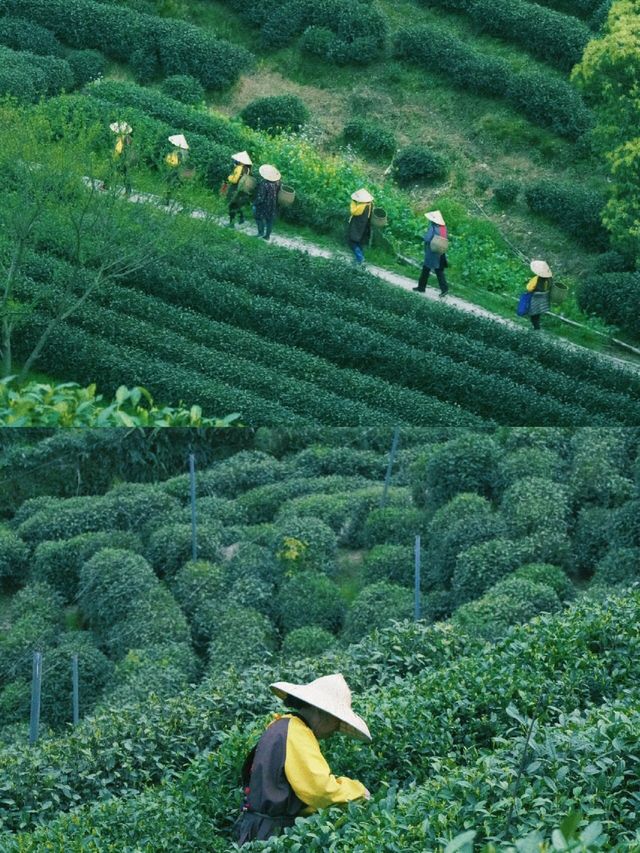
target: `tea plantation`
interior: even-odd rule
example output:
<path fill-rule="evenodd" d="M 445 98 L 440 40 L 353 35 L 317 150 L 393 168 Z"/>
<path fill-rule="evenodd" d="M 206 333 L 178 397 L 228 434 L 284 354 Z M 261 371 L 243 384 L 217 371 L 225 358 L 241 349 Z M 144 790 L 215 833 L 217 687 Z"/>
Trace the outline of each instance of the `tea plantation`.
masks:
<path fill-rule="evenodd" d="M 388 489 L 383 488 L 392 438 L 388 430 L 267 430 L 168 439 L 104 430 L 45 435 L 34 431 L 1 438 L 0 619 L 0 848 L 9 851 L 71 850 L 232 850 L 229 833 L 241 799 L 237 779 L 241 762 L 278 703 L 265 688 L 273 680 L 303 681 L 342 670 L 374 735 L 371 747 L 338 737 L 326 747 L 331 765 L 364 782 L 373 794 L 369 803 L 321 812 L 257 849 L 374 851 L 503 849 L 538 850 L 543 840 L 563 836 L 578 849 L 638 849 L 636 813 L 640 794 L 637 751 L 640 542 L 640 436 L 636 428 L 402 429 Z M 32 653 L 43 651 L 42 728 L 36 745 L 27 746 Z M 71 727 L 70 656 L 79 654 L 81 722 Z M 197 553 L 194 561 L 187 453 L 195 453 Z M 419 621 L 414 621 L 414 539 L 423 541 Z"/>

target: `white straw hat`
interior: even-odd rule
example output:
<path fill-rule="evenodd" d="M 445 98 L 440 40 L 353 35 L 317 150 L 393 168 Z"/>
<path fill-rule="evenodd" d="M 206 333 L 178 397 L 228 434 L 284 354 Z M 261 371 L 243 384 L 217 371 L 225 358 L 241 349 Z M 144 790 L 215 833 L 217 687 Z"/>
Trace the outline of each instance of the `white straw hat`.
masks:
<path fill-rule="evenodd" d="M 168 140 L 175 146 L 180 148 L 184 150 L 188 150 L 189 146 L 186 139 L 181 133 L 177 135 L 168 136 Z"/>
<path fill-rule="evenodd" d="M 533 260 L 530 265 L 530 269 L 534 274 L 543 278 L 552 278 L 552 273 L 548 265 L 545 261 L 541 260 Z"/>
<path fill-rule="evenodd" d="M 445 222 L 443 216 L 439 210 L 435 210 L 426 213 L 425 216 L 428 220 L 442 226 L 445 226 Z"/>
<path fill-rule="evenodd" d="M 128 134 L 132 132 L 132 127 L 128 123 L 124 122 L 114 122 L 109 125 L 111 130 L 115 133 L 122 134 Z"/>
<path fill-rule="evenodd" d="M 277 168 L 272 165 L 265 164 L 259 167 L 259 174 L 266 180 L 273 182 L 279 181 L 281 179 L 281 175 Z"/>
<path fill-rule="evenodd" d="M 352 737 L 370 743 L 372 739 L 368 728 L 364 720 L 353 712 L 351 706 L 351 692 L 342 674 L 338 673 L 319 678 L 307 684 L 299 685 L 286 682 L 277 682 L 270 685 L 270 689 L 281 699 L 285 699 L 289 696 L 299 699 L 337 718 L 340 722 L 339 730 Z"/>
<path fill-rule="evenodd" d="M 351 195 L 351 199 L 356 202 L 361 203 L 369 203 L 373 201 L 373 197 L 366 189 L 362 188 L 355 192 Z"/>
<path fill-rule="evenodd" d="M 252 161 L 247 151 L 243 151 L 232 155 L 232 159 L 240 164 L 249 166 L 253 165 Z"/>

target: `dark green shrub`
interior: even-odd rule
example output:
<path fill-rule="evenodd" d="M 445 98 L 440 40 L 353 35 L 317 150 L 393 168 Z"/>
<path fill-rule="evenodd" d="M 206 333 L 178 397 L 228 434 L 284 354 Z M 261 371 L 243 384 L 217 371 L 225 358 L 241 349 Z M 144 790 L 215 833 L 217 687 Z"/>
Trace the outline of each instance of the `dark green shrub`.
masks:
<path fill-rule="evenodd" d="M 409 619 L 413 616 L 414 604 L 413 592 L 405 587 L 398 586 L 387 582 L 379 582 L 366 587 L 358 594 L 351 604 L 347 613 L 342 635 L 347 642 L 358 642 L 375 628 L 383 627 L 391 620 Z"/>
<path fill-rule="evenodd" d="M 249 523 L 249 516 L 244 507 L 239 505 L 236 501 L 212 496 L 196 498 L 197 524 L 208 525 L 218 523 L 222 525 L 240 525 Z M 191 506 L 184 508 L 181 518 L 183 522 L 191 522 Z"/>
<path fill-rule="evenodd" d="M 591 265 L 591 274 L 601 274 L 630 272 L 633 270 L 633 260 L 629 258 L 617 250 L 611 249 L 598 254 L 592 261 Z"/>
<path fill-rule="evenodd" d="M 405 586 L 411 586 L 414 579 L 414 550 L 410 543 L 404 545 L 382 544 L 374 546 L 365 556 L 363 564 L 363 576 L 368 584 L 384 581 Z"/>
<path fill-rule="evenodd" d="M 312 445 L 303 449 L 290 460 L 293 469 L 306 477 L 324 477 L 330 475 L 339 475 L 343 477 L 359 475 L 370 480 L 381 480 L 386 473 L 387 459 L 375 451 L 350 447 L 323 445 Z"/>
<path fill-rule="evenodd" d="M 271 548 L 257 543 L 252 539 L 251 541 L 241 541 L 238 545 L 225 567 L 226 584 L 230 585 L 235 579 L 242 577 L 249 580 L 258 579 L 278 585 L 283 577 L 284 569 L 281 561 L 276 558 Z M 270 533 L 269 542 L 273 539 L 274 528 L 269 526 Z"/>
<path fill-rule="evenodd" d="M 210 495 L 235 498 L 240 494 L 252 488 L 284 479 L 288 472 L 287 466 L 273 457 L 260 451 L 244 450 L 217 464 L 201 474 L 197 478 L 197 495 Z"/>
<path fill-rule="evenodd" d="M 51 31 L 37 24 L 23 18 L 13 17 L 2 17 L 0 21 L 0 43 L 15 51 L 28 51 L 34 54 L 46 56 L 63 56 L 63 47 Z"/>
<path fill-rule="evenodd" d="M 131 649 L 116 666 L 113 682 L 114 687 L 105 698 L 109 705 L 143 701 L 152 693 L 159 697 L 167 697 L 176 695 L 198 680 L 200 669 L 199 661 L 189 643 L 160 643 L 140 649 Z"/>
<path fill-rule="evenodd" d="M 422 617 L 430 622 L 437 622 L 448 618 L 454 610 L 455 605 L 452 592 L 448 590 L 432 590 L 423 596 L 422 605 Z"/>
<path fill-rule="evenodd" d="M 559 181 L 555 178 L 541 178 L 525 187 L 525 197 L 528 207 L 534 212 L 552 221 L 568 234 L 589 248 L 603 250 L 607 247 L 609 240 L 608 234 L 601 220 L 605 199 L 603 194 L 591 189 Z"/>
<path fill-rule="evenodd" d="M 87 533 L 65 540 L 46 541 L 39 544 L 35 550 L 31 576 L 34 580 L 46 582 L 61 594 L 67 603 L 72 603 L 77 595 L 80 571 L 82 564 L 100 550 L 106 548 L 116 548 L 139 553 L 142 549 L 141 541 L 135 533 L 127 531 L 105 531 L 93 533 Z"/>
<path fill-rule="evenodd" d="M 446 503 L 457 494 L 473 492 L 490 499 L 494 497 L 496 492 L 496 470 L 501 454 L 499 446 L 491 437 L 474 434 L 464 434 L 445 443 L 429 449 L 424 455 L 417 458 L 411 469 L 411 484 L 414 501 L 420 506 L 436 509 Z"/>
<path fill-rule="evenodd" d="M 295 629 L 285 636 L 281 650 L 283 657 L 291 659 L 299 659 L 307 657 L 316 657 L 334 648 L 336 644 L 335 636 L 326 630 L 318 626 L 306 626 Z"/>
<path fill-rule="evenodd" d="M 534 123 L 539 123 L 550 128 L 560 135 L 575 140 L 591 128 L 592 122 L 591 114 L 581 96 L 567 80 L 553 76 L 541 71 L 526 71 L 508 74 L 505 96 L 512 106 L 519 110 Z"/>
<path fill-rule="evenodd" d="M 570 511 L 567 487 L 539 477 L 526 477 L 517 481 L 505 491 L 500 506 L 510 534 L 513 538 L 528 536 L 536 533 L 553 532 L 566 533 Z"/>
<path fill-rule="evenodd" d="M 74 50 L 69 52 L 65 58 L 71 68 L 75 82 L 75 87 L 80 88 L 90 82 L 92 82 L 104 77 L 106 71 L 107 63 L 104 55 L 97 50 L 88 49 L 86 50 Z"/>
<path fill-rule="evenodd" d="M 33 651 L 44 652 L 55 645 L 56 640 L 61 631 L 63 616 L 61 599 L 56 593 L 44 584 L 29 584 L 13 597 L 8 615 L 9 630 L 0 636 L 0 684 L 19 678 L 31 678 Z"/>
<path fill-rule="evenodd" d="M 320 493 L 329 495 L 354 489 L 367 485 L 367 480 L 360 476 L 343 476 L 333 475 L 318 477 L 310 473 L 307 479 L 301 471 L 303 478 L 297 476 L 279 483 L 269 484 L 248 491 L 240 496 L 234 504 L 241 512 L 246 514 L 254 523 L 272 521 L 275 517 L 282 504 L 293 498 L 304 495 Z"/>
<path fill-rule="evenodd" d="M 423 145 L 415 144 L 406 147 L 397 154 L 393 162 L 393 176 L 400 185 L 405 186 L 416 181 L 429 180 L 443 180 L 447 174 L 447 166 L 443 156 Z"/>
<path fill-rule="evenodd" d="M 511 179 L 506 179 L 494 185 L 493 194 L 496 201 L 502 205 L 507 206 L 514 204 L 516 201 L 520 192 L 521 186 L 519 181 Z"/>
<path fill-rule="evenodd" d="M 160 75 L 161 69 L 160 61 L 157 52 L 153 47 L 146 46 L 137 48 L 133 50 L 129 58 L 128 63 L 135 76 L 137 82 L 144 85 L 152 82 Z"/>
<path fill-rule="evenodd" d="M 223 567 L 203 560 L 192 562 L 187 562 L 178 570 L 171 584 L 172 593 L 191 623 L 196 613 L 210 602 L 220 602 L 224 597 L 226 591 L 225 578 L 225 572 Z"/>
<path fill-rule="evenodd" d="M 299 48 L 303 53 L 306 53 L 324 58 L 328 57 L 335 39 L 334 33 L 328 27 L 320 26 L 311 26 L 306 29 L 300 39 Z"/>
<path fill-rule="evenodd" d="M 364 527 L 364 539 L 366 546 L 370 548 L 378 544 L 398 544 L 411 548 L 415 540 L 415 536 L 424 532 L 426 523 L 425 513 L 421 510 L 410 506 L 388 506 L 383 508 L 374 509 L 367 517 Z"/>
<path fill-rule="evenodd" d="M 8 582 L 16 584 L 24 581 L 28 566 L 29 550 L 23 541 L 11 530 L 4 526 L 0 526 L 0 585 Z"/>
<path fill-rule="evenodd" d="M 578 304 L 585 313 L 597 315 L 609 323 L 620 327 L 635 337 L 640 337 L 640 272 L 616 272 L 597 275 L 588 274 L 580 284 L 576 293 Z"/>
<path fill-rule="evenodd" d="M 31 682 L 26 678 L 17 678 L 0 689 L 0 729 L 15 723 L 23 723 L 29 719 L 31 700 Z"/>
<path fill-rule="evenodd" d="M 16 51 L 0 46 L 0 96 L 9 95 L 26 102 L 37 100 L 39 97 L 53 95 L 72 90 L 74 86 L 74 77 L 68 62 L 59 58 L 47 56 L 41 56 L 25 51 Z"/>
<path fill-rule="evenodd" d="M 192 524 L 173 524 L 164 525 L 152 533 L 146 551 L 146 557 L 158 575 L 167 579 L 173 577 L 180 568 L 192 558 Z M 208 521 L 197 525 L 197 551 L 198 559 L 206 561 L 215 562 L 221 556 L 222 536 L 222 528 L 216 521 Z"/>
<path fill-rule="evenodd" d="M 611 521 L 611 544 L 622 547 L 640 547 L 640 499 L 637 498 L 629 501 L 614 511 Z"/>
<path fill-rule="evenodd" d="M 591 576 L 596 564 L 609 548 L 611 544 L 610 538 L 614 515 L 612 510 L 601 507 L 585 507 L 580 509 L 574 527 L 572 541 L 572 555 L 573 559 L 569 566 L 570 574 L 575 578 L 586 578 Z"/>
<path fill-rule="evenodd" d="M 276 643 L 274 627 L 268 618 L 255 610 L 232 605 L 224 608 L 217 626 L 217 630 L 209 646 L 209 661 L 208 674 L 213 676 L 226 670 L 233 666 L 242 672 L 246 667 L 248 662 L 267 662 L 276 649 Z"/>
<path fill-rule="evenodd" d="M 26 617 L 41 617 L 56 626 L 61 626 L 63 622 L 63 600 L 59 593 L 49 585 L 43 582 L 31 581 L 11 598 L 8 614 L 10 625 Z"/>
<path fill-rule="evenodd" d="M 375 120 L 360 118 L 354 118 L 345 125 L 343 132 L 343 138 L 344 142 L 351 145 L 358 151 L 375 159 L 389 160 L 395 153 L 397 145 L 394 133 Z"/>
<path fill-rule="evenodd" d="M 184 74 L 178 74 L 167 77 L 162 83 L 161 88 L 162 92 L 168 96 L 189 105 L 194 105 L 202 103 L 205 97 L 205 90 L 199 80 L 192 76 Z"/>
<path fill-rule="evenodd" d="M 593 577 L 592 583 L 605 585 L 628 584 L 640 581 L 640 547 L 623 547 L 621 548 L 614 548 L 606 553 L 597 563 Z"/>
<path fill-rule="evenodd" d="M 504 491 L 520 479 L 531 477 L 541 478 L 546 480 L 561 481 L 567 476 L 567 467 L 555 450 L 544 447 L 523 447 L 511 451 L 501 457 L 498 464 L 497 477 L 500 492 Z"/>
<path fill-rule="evenodd" d="M 457 555 L 452 582 L 452 589 L 456 606 L 478 598 L 499 581 L 513 572 L 522 562 L 525 547 L 520 543 L 505 539 L 492 539 L 470 547 Z"/>
<path fill-rule="evenodd" d="M 627 447 L 624 433 L 618 430 L 605 428 L 585 428 L 577 431 L 572 440 L 573 457 L 570 481 L 571 497 L 574 505 L 581 507 L 589 503 L 612 507 L 619 506 L 632 497 L 634 488 L 633 480 L 627 476 Z"/>
<path fill-rule="evenodd" d="M 517 578 L 521 578 L 545 585 L 554 590 L 561 602 L 565 602 L 575 596 L 575 588 L 568 576 L 562 569 L 554 565 L 542 563 L 530 563 L 521 566 L 514 572 L 513 577 Z"/>
<path fill-rule="evenodd" d="M 288 516 L 275 524 L 275 534 L 272 541 L 272 551 L 287 574 L 302 571 L 318 571 L 331 576 L 336 571 L 336 555 L 337 541 L 335 535 L 329 526 L 317 518 Z"/>
<path fill-rule="evenodd" d="M 300 98 L 294 95 L 282 95 L 256 99 L 243 108 L 240 113 L 240 117 L 245 124 L 256 130 L 260 130 L 275 134 L 285 131 L 298 131 L 308 122 L 310 115 L 306 106 Z"/>
<path fill-rule="evenodd" d="M 22 523 L 26 521 L 34 515 L 42 510 L 62 506 L 63 500 L 59 498 L 48 495 L 42 495 L 26 499 L 22 502 L 15 512 L 11 521 L 11 525 L 14 529 L 18 529 Z"/>
<path fill-rule="evenodd" d="M 336 634 L 342 626 L 346 608 L 337 586 L 325 576 L 309 572 L 302 572 L 284 583 L 275 600 L 275 607 L 279 624 L 284 633 L 306 626 L 318 626 Z"/>

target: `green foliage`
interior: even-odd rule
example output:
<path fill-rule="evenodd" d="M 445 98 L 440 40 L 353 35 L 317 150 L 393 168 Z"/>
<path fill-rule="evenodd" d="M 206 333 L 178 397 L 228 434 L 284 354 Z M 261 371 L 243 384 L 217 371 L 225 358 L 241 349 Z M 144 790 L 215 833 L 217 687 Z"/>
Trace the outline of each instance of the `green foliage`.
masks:
<path fill-rule="evenodd" d="M 429 449 L 422 455 L 418 456 L 411 468 L 411 484 L 414 501 L 419 505 L 435 510 L 461 492 L 475 492 L 481 496 L 491 499 L 496 492 L 495 470 L 500 458 L 500 448 L 493 438 L 476 434 L 464 433 L 447 442 Z"/>
<path fill-rule="evenodd" d="M 189 75 L 180 74 L 167 77 L 162 83 L 161 88 L 164 94 L 183 103 L 191 105 L 196 105 L 202 103 L 205 97 L 205 91 L 200 81 Z"/>
<path fill-rule="evenodd" d="M 418 181 L 443 180 L 447 174 L 447 168 L 445 160 L 440 154 L 421 144 L 414 144 L 404 148 L 398 153 L 393 162 L 393 176 L 400 185 L 405 186 Z"/>
<path fill-rule="evenodd" d="M 0 43 L 15 51 L 25 51 L 44 56 L 61 56 L 63 52 L 62 45 L 50 30 L 23 18 L 15 17 L 2 17 L 0 21 Z"/>
<path fill-rule="evenodd" d="M 613 511 L 608 508 L 597 507 L 584 507 L 579 510 L 573 533 L 572 562 L 571 569 L 574 577 L 590 577 L 596 564 L 610 546 L 610 540 L 613 517 Z"/>
<path fill-rule="evenodd" d="M 284 658 L 295 659 L 318 656 L 333 648 L 336 642 L 334 635 L 322 627 L 316 626 L 305 626 L 290 631 L 284 639 L 281 652 Z"/>
<path fill-rule="evenodd" d="M 553 532 L 566 533 L 570 510 L 567 487 L 538 477 L 526 477 L 517 481 L 504 492 L 501 507 L 510 534 L 513 538 L 527 536 L 537 533 Z"/>
<path fill-rule="evenodd" d="M 25 51 L 16 51 L 0 46 L 0 96 L 11 96 L 25 102 L 35 101 L 44 96 L 57 94 L 63 91 L 70 91 L 74 85 L 74 78 L 69 62 L 60 58 L 49 56 L 41 56 Z"/>
<path fill-rule="evenodd" d="M 140 553 L 143 547 L 137 534 L 129 531 L 107 531 L 87 533 L 67 539 L 41 542 L 35 549 L 31 572 L 31 576 L 34 580 L 47 583 L 63 596 L 65 602 L 73 603 L 77 594 L 81 566 L 98 551 L 105 548 L 115 548 Z"/>
<path fill-rule="evenodd" d="M 616 584 L 628 584 L 640 581 L 640 547 L 623 547 L 610 549 L 597 563 L 593 577 L 593 584 L 603 584 L 608 586 Z"/>
<path fill-rule="evenodd" d="M 308 122 L 310 115 L 306 105 L 297 95 L 281 95 L 255 99 L 245 106 L 240 113 L 241 120 L 251 128 L 274 134 L 286 131 L 298 131 Z"/>
<path fill-rule="evenodd" d="M 325 576 L 306 571 L 304 571 L 285 581 L 275 600 L 275 607 L 279 624 L 285 634 L 304 626 L 317 626 L 335 634 L 342 626 L 346 609 L 345 604 L 336 585 Z"/>
<path fill-rule="evenodd" d="M 61 598 L 46 584 L 32 583 L 20 590 L 12 599 L 8 614 L 9 630 L 0 636 L 0 686 L 18 679 L 29 679 L 31 674 L 33 651 L 45 652 L 54 646 L 61 631 L 63 614 Z"/>
<path fill-rule="evenodd" d="M 77 48 L 95 48 L 120 61 L 128 62 L 136 50 L 140 51 L 166 75 L 189 74 L 197 78 L 207 88 L 222 89 L 233 83 L 241 71 L 251 63 L 252 57 L 245 49 L 217 38 L 190 24 L 173 20 L 163 20 L 154 16 L 141 14 L 121 6 L 98 3 L 90 0 L 7 0 L 4 5 L 9 14 L 16 11 L 26 18 L 48 27 L 69 46 Z"/>
<path fill-rule="evenodd" d="M 406 588 L 382 581 L 366 587 L 358 594 L 351 604 L 347 613 L 342 635 L 347 642 L 357 642 L 373 629 L 385 626 L 392 620 L 408 619 L 412 617 L 414 604 L 412 591 Z"/>
<path fill-rule="evenodd" d="M 276 646 L 274 627 L 268 618 L 252 608 L 229 605 L 222 612 L 214 634 L 208 648 L 209 663 L 208 674 L 214 676 L 233 666 L 242 671 L 249 663 L 267 661 L 274 651 Z"/>
<path fill-rule="evenodd" d="M 284 478 L 287 472 L 286 466 L 278 460 L 268 454 L 255 450 L 241 451 L 218 463 L 205 472 L 197 476 L 197 490 L 199 495 L 209 495 L 235 498 L 243 492 L 261 485 L 274 482 Z"/>
<path fill-rule="evenodd" d="M 521 183 L 513 179 L 506 179 L 499 182 L 494 186 L 493 193 L 494 197 L 498 203 L 504 206 L 509 206 L 515 203 L 519 195 L 521 188 Z"/>
<path fill-rule="evenodd" d="M 559 181 L 555 178 L 542 178 L 525 186 L 525 196 L 527 204 L 532 211 L 552 221 L 572 237 L 591 249 L 606 250 L 610 238 L 601 220 L 606 197 L 600 192 L 570 183 Z"/>
<path fill-rule="evenodd" d="M 171 586 L 172 593 L 191 623 L 196 614 L 204 607 L 211 603 L 219 602 L 223 599 L 225 590 L 225 572 L 222 566 L 202 560 L 186 562 L 176 573 Z"/>
<path fill-rule="evenodd" d="M 363 575 L 368 585 L 380 581 L 386 581 L 403 586 L 411 586 L 414 575 L 414 554 L 410 543 L 404 545 L 384 544 L 375 545 L 365 556 L 363 564 Z"/>
<path fill-rule="evenodd" d="M 497 471 L 497 475 L 500 491 L 504 491 L 520 479 L 527 477 L 533 477 L 555 481 L 562 481 L 567 475 L 566 465 L 556 450 L 549 448 L 532 446 L 519 448 L 505 454 L 499 460 Z"/>
<path fill-rule="evenodd" d="M 636 338 L 640 336 L 640 325 L 638 321 L 640 285 L 640 273 L 628 272 L 588 275 L 580 284 L 577 291 L 577 299 L 581 310 L 588 314 L 594 314 L 602 318 L 608 323 L 618 326 Z"/>
<path fill-rule="evenodd" d="M 526 548 L 521 543 L 499 538 L 482 542 L 459 552 L 456 558 L 452 582 L 452 589 L 456 604 L 460 605 L 478 598 L 504 577 L 514 572 L 522 562 Z"/>
<path fill-rule="evenodd" d="M 7 582 L 20 584 L 24 579 L 27 569 L 29 552 L 27 547 L 14 532 L 0 525 L 0 584 L 4 586 Z"/>
<path fill-rule="evenodd" d="M 146 557 L 156 573 L 163 578 L 168 579 L 174 576 L 183 565 L 189 561 L 192 555 L 192 525 L 186 523 L 180 524 L 172 523 L 163 525 L 152 533 L 146 550 Z M 222 541 L 221 526 L 214 521 L 208 520 L 197 525 L 197 548 L 198 558 L 205 561 L 214 562 L 219 558 Z"/>
<path fill-rule="evenodd" d="M 389 160 L 395 154 L 397 145 L 394 133 L 375 120 L 356 117 L 350 120 L 344 127 L 342 136 L 345 143 L 353 146 L 357 151 L 375 159 Z"/>
<path fill-rule="evenodd" d="M 424 511 L 410 506 L 386 506 L 372 510 L 367 517 L 363 530 L 365 545 L 370 548 L 379 544 L 397 544 L 411 548 L 416 536 L 424 531 L 426 520 Z"/>
<path fill-rule="evenodd" d="M 331 475 L 352 476 L 361 476 L 368 479 L 377 480 L 382 479 L 386 471 L 387 460 L 374 451 L 354 448 L 346 446 L 330 446 L 319 444 L 306 447 L 294 456 L 291 460 L 291 466 L 303 476 L 308 477 L 323 477 Z"/>
<path fill-rule="evenodd" d="M 634 486 L 628 468 L 628 451 L 625 433 L 614 429 L 579 429 L 572 438 L 573 457 L 570 484 L 573 505 L 580 506 L 590 503 L 612 507 L 619 506 L 633 496 Z"/>
<path fill-rule="evenodd" d="M 327 524 L 315 517 L 297 517 L 291 514 L 276 522 L 272 543 L 272 551 L 287 575 L 293 575 L 300 571 L 315 571 L 330 575 L 335 572 L 337 540 L 335 534 Z"/>
<path fill-rule="evenodd" d="M 84 50 L 72 50 L 65 57 L 71 68 L 73 75 L 76 87 L 80 88 L 89 83 L 101 79 L 105 74 L 107 66 L 107 62 L 104 56 L 97 50 L 88 49 Z"/>
<path fill-rule="evenodd" d="M 166 697 L 178 694 L 197 681 L 199 674 L 199 663 L 190 643 L 167 643 L 159 642 L 141 649 L 131 649 L 115 667 L 114 689 L 110 690 L 104 701 L 110 704 L 137 701 L 143 702 L 151 692 L 159 697 Z"/>
<path fill-rule="evenodd" d="M 560 600 L 564 602 L 571 598 L 575 595 L 575 588 L 565 572 L 560 568 L 551 564 L 539 563 L 530 563 L 521 566 L 515 571 L 514 577 L 521 578 L 545 585 L 554 590 Z"/>

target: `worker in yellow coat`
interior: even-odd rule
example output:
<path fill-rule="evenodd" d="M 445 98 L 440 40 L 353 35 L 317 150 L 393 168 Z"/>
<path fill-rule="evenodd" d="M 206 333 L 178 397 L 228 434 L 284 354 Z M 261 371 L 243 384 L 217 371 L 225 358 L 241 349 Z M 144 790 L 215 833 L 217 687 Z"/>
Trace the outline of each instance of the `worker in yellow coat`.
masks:
<path fill-rule="evenodd" d="M 234 827 L 234 836 L 239 846 L 250 840 L 263 840 L 282 833 L 285 828 L 293 825 L 296 817 L 308 815 L 321 808 L 370 798 L 369 791 L 360 781 L 333 775 L 320 749 L 318 741 L 339 732 L 369 743 L 372 737 L 364 720 L 352 711 L 350 691 L 341 673 L 319 678 L 307 684 L 299 685 L 286 682 L 276 682 L 269 687 L 293 712 L 275 717 L 245 761 L 242 773 L 244 800 L 241 814 Z"/>
<path fill-rule="evenodd" d="M 251 177 L 252 161 L 247 151 L 243 151 L 232 155 L 233 169 L 227 180 L 227 193 L 229 220 L 229 225 L 234 226 L 237 215 L 241 224 L 245 221 L 243 207 L 248 203 L 255 182 Z"/>
<path fill-rule="evenodd" d="M 181 134 L 177 134 L 168 137 L 168 141 L 172 144 L 173 148 L 164 158 L 164 163 L 167 168 L 166 173 L 166 185 L 165 204 L 169 205 L 173 194 L 179 185 L 181 180 L 181 176 L 180 171 L 181 167 L 188 157 L 189 150 L 189 146 L 185 137 Z"/>
<path fill-rule="evenodd" d="M 354 254 L 357 264 L 362 264 L 364 260 L 363 246 L 368 242 L 371 232 L 371 223 L 373 196 L 363 187 L 351 195 L 350 214 L 347 237 L 349 245 Z"/>
<path fill-rule="evenodd" d="M 107 188 L 113 179 L 114 174 L 121 177 L 123 181 L 126 195 L 130 195 L 132 190 L 131 177 L 131 169 L 135 162 L 136 157 L 132 134 L 134 129 L 126 121 L 117 121 L 109 124 L 110 130 L 117 136 L 113 151 L 111 176 L 103 182 L 103 189 Z"/>
<path fill-rule="evenodd" d="M 552 282 L 552 273 L 547 263 L 542 260 L 533 260 L 530 265 L 530 269 L 534 273 L 534 277 L 530 279 L 526 286 L 526 290 L 531 296 L 527 313 L 534 329 L 539 331 L 540 327 L 540 316 L 549 311 Z"/>

